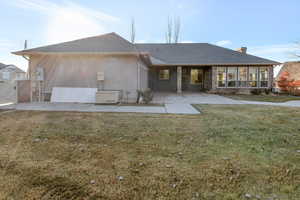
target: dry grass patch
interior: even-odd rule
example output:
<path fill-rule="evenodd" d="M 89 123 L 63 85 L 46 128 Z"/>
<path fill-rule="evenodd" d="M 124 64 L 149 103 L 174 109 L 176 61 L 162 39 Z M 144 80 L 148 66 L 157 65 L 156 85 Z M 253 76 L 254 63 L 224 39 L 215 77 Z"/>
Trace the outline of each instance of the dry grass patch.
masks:
<path fill-rule="evenodd" d="M 289 108 L 268 107 L 247 105 L 237 106 L 196 106 L 204 113 L 195 116 L 176 115 L 101 113 L 47 112 L 15 112 L 0 116 L 0 199 L 115 199 L 119 200 L 134 199 L 245 199 L 245 194 L 258 195 L 262 198 L 294 199 L 300 199 L 300 155 L 297 151 L 300 147 L 300 110 Z"/>
<path fill-rule="evenodd" d="M 270 102 L 282 102 L 293 101 L 297 100 L 300 101 L 300 97 L 299 96 L 285 95 L 271 95 L 273 94 L 267 95 L 250 95 L 237 94 L 233 95 L 225 95 L 223 96 L 228 97 L 237 100 L 255 101 Z"/>

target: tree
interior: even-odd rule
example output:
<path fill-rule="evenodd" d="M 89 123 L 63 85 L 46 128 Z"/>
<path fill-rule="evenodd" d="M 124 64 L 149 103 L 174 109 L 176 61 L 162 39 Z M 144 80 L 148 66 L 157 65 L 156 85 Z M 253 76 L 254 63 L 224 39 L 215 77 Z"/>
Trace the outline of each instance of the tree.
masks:
<path fill-rule="evenodd" d="M 169 17 L 168 16 L 167 29 L 165 36 L 166 38 L 166 43 L 175 43 L 175 44 L 179 42 L 180 36 L 180 32 L 181 26 L 180 17 L 174 18 L 173 19 Z"/>
<path fill-rule="evenodd" d="M 173 22 L 171 18 L 169 16 L 168 18 L 167 26 L 166 39 L 166 43 L 170 43 L 168 44 L 172 43 L 172 38 L 173 26 Z"/>
<path fill-rule="evenodd" d="M 180 31 L 181 25 L 180 19 L 178 16 L 174 21 L 174 42 L 175 44 L 179 42 Z"/>
<path fill-rule="evenodd" d="M 289 93 L 289 94 L 299 96 L 300 94 L 300 89 L 299 91 L 300 86 L 300 82 L 299 80 L 295 80 L 291 78 L 289 73 L 288 72 L 284 72 L 279 76 L 278 85 L 281 91 Z"/>
<path fill-rule="evenodd" d="M 134 43 L 135 43 L 136 30 L 135 29 L 135 20 L 133 17 L 131 20 L 131 33 L 130 31 L 131 38 L 131 42 Z"/>

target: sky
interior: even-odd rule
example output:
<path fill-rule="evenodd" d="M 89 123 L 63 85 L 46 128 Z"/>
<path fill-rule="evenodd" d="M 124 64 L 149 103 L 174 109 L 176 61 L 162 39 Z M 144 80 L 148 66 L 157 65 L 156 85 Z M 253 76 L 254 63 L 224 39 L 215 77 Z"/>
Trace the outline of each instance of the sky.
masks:
<path fill-rule="evenodd" d="M 136 42 L 147 42 L 152 43 L 165 42 L 165 33 L 167 29 L 168 17 L 173 18 L 179 17 L 181 22 L 180 42 L 206 42 L 232 49 L 236 49 L 242 46 L 248 47 L 248 53 L 281 62 L 297 60 L 293 55 L 300 47 L 295 43 L 300 40 L 299 12 L 300 0 L 253 0 L 249 1 L 232 0 L 125 0 L 19 0 L 0 0 L 0 25 L 2 29 L 0 33 L 0 63 L 14 64 L 25 70 L 27 69 L 27 61 L 19 56 L 11 55 L 12 51 L 24 49 L 24 41 L 28 39 L 28 48 L 42 46 L 111 32 L 115 32 L 129 40 L 131 19 L 135 18 L 136 34 Z"/>

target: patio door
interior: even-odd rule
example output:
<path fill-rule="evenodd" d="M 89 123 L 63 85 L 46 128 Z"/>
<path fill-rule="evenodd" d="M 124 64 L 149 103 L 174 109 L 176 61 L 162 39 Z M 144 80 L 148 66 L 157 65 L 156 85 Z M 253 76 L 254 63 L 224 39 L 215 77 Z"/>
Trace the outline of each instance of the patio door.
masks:
<path fill-rule="evenodd" d="M 185 91 L 199 91 L 203 90 L 204 82 L 204 70 L 201 68 L 189 68 L 185 67 L 187 68 L 183 68 L 182 79 L 182 90 Z"/>

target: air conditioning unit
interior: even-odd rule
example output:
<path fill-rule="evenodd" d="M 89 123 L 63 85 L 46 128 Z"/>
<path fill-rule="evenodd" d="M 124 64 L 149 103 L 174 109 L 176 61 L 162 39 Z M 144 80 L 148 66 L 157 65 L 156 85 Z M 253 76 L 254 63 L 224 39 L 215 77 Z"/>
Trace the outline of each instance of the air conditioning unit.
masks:
<path fill-rule="evenodd" d="M 114 104 L 120 102 L 120 91 L 100 91 L 96 92 L 96 104 Z"/>

